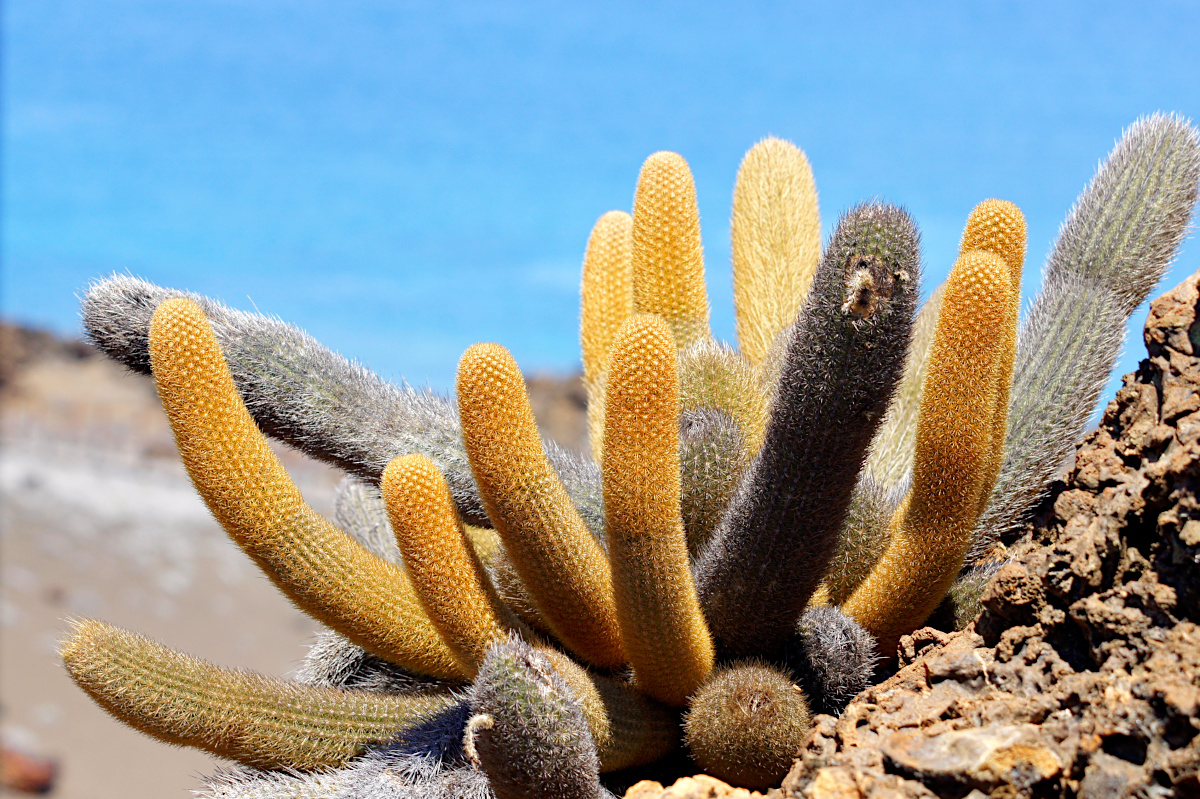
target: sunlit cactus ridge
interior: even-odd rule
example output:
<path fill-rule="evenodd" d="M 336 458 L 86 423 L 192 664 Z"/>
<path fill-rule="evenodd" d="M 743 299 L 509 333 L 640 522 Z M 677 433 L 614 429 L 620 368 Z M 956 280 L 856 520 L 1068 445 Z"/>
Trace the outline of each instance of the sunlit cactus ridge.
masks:
<path fill-rule="evenodd" d="M 695 182 L 683 157 L 666 151 L 651 155 L 638 176 L 632 209 L 602 214 L 586 246 L 581 295 L 581 339 L 591 455 L 572 453 L 539 437 L 520 367 L 500 344 L 475 344 L 459 362 L 456 398 L 393 386 L 284 322 L 227 308 L 213 300 L 117 275 L 91 285 L 82 304 L 87 334 L 107 355 L 154 378 L 188 473 L 216 520 L 292 602 L 325 626 L 293 681 L 217 667 L 99 621 L 78 620 L 61 648 L 69 674 L 98 704 L 122 721 L 167 743 L 196 747 L 239 764 L 209 780 L 210 795 L 225 797 L 601 797 L 615 771 L 682 761 L 746 787 L 778 785 L 818 712 L 839 713 L 944 600 L 967 625 L 984 580 L 1035 506 L 1092 410 L 1121 345 L 1123 324 L 1170 264 L 1192 215 L 1200 169 L 1198 131 L 1179 116 L 1153 115 L 1130 126 L 1067 218 L 1028 317 L 1018 325 L 1026 226 L 1015 203 L 985 199 L 967 216 L 960 251 L 947 281 L 918 309 L 922 268 L 916 223 L 900 207 L 873 201 L 845 211 L 822 249 L 815 180 L 804 153 L 775 137 L 752 147 L 737 175 L 732 222 L 737 349 L 711 335 Z M 269 435 L 346 471 L 333 524 L 309 508 L 266 442 Z"/>

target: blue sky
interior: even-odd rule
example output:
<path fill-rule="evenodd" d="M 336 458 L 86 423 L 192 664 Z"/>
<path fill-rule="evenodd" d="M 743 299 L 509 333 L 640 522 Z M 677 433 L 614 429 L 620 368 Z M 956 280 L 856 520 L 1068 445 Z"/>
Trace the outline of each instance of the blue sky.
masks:
<path fill-rule="evenodd" d="M 655 149 L 677 150 L 691 163 L 698 185 L 715 334 L 733 341 L 728 218 L 734 176 L 744 150 L 769 133 L 803 146 L 813 163 L 827 233 L 840 210 L 872 196 L 907 205 L 922 228 L 928 289 L 949 271 L 967 212 L 987 196 L 1014 200 L 1030 221 L 1024 296 L 1035 294 L 1045 254 L 1070 205 L 1127 124 L 1156 109 L 1200 116 L 1200 13 L 1194 3 L 909 3 L 667 4 L 457 3 L 147 0 L 9 0 L 4 4 L 3 257 L 0 310 L 6 316 L 68 332 L 76 330 L 76 294 L 91 279 L 120 270 L 282 317 L 390 377 L 450 389 L 458 355 L 475 340 L 504 342 L 527 370 L 578 368 L 578 278 L 590 225 L 607 209 L 630 207 L 638 166 Z M 1200 268 L 1192 237 L 1164 288 Z M 1127 372 L 1142 354 L 1138 338 L 1120 368 Z"/>

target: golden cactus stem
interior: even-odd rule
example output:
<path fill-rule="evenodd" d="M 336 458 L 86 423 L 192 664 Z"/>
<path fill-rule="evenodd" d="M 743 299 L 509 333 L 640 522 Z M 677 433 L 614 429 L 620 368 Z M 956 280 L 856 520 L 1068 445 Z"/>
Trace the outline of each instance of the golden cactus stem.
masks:
<path fill-rule="evenodd" d="M 751 147 L 740 165 L 734 191 L 732 219 L 732 256 L 737 335 L 741 353 L 756 367 L 764 360 L 778 334 L 792 324 L 803 303 L 819 261 L 821 247 L 819 205 L 811 167 L 803 151 L 788 141 L 770 137 Z"/>
<path fill-rule="evenodd" d="M 538 650 L 548 657 L 580 703 L 599 754 L 603 773 L 655 762 L 677 750 L 680 744 L 680 717 L 677 711 L 657 702 L 626 683 L 593 673 L 562 653 L 548 648 Z"/>
<path fill-rule="evenodd" d="M 709 337 L 709 308 L 706 290 L 698 208 L 693 178 L 686 161 L 677 153 L 662 151 L 648 157 L 639 173 L 632 216 L 634 311 L 659 315 L 670 325 L 677 345 L 682 348 Z"/>
<path fill-rule="evenodd" d="M 747 455 L 752 458 L 762 447 L 769 415 L 768 394 L 762 388 L 757 371 L 742 355 L 730 347 L 710 338 L 695 343 L 681 351 L 679 361 L 681 411 L 685 412 L 708 408 L 724 412 L 737 423 L 746 444 Z"/>
<path fill-rule="evenodd" d="M 457 379 L 459 409 L 467 455 L 487 512 L 503 543 L 506 552 L 546 624 L 562 642 L 587 662 L 604 667 L 618 667 L 626 662 L 621 642 L 608 559 L 597 540 L 589 532 L 544 452 L 521 373 L 508 351 L 496 344 L 476 344 L 460 360 Z"/>
<path fill-rule="evenodd" d="M 369 552 L 307 505 L 248 412 L 234 384 L 213 332 L 201 309 L 189 299 L 164 300 L 155 312 L 149 329 L 151 365 L 158 392 L 174 432 L 181 457 L 195 487 L 226 532 L 299 608 L 378 656 L 420 673 L 448 679 L 465 676 L 425 615 L 403 571 Z"/>
<path fill-rule="evenodd" d="M 993 429 L 991 411 L 995 406 L 1012 286 L 1008 265 L 998 255 L 972 250 L 959 258 L 948 280 L 924 386 L 916 442 L 912 490 L 893 517 L 890 545 L 877 565 L 841 608 L 876 638 L 882 655 L 893 656 L 900 637 L 919 627 L 939 604 L 961 567 L 980 508 L 980 493 L 986 493 L 985 473 L 992 450 Z"/>
<path fill-rule="evenodd" d="M 581 292 L 581 344 L 585 388 L 587 392 L 589 440 L 594 458 L 600 463 L 602 456 L 604 420 L 604 385 L 611 345 L 620 327 L 633 311 L 632 231 L 633 221 L 629 213 L 611 210 L 600 217 L 590 235 L 584 259 Z"/>
<path fill-rule="evenodd" d="M 637 314 L 622 327 L 614 343 L 609 372 L 605 438 L 608 455 L 603 466 L 606 530 L 623 645 L 634 670 L 639 689 L 663 703 L 682 707 L 713 668 L 713 644 L 699 604 L 689 562 L 682 519 L 679 449 L 679 387 L 675 344 L 668 326 L 660 317 Z"/>
<path fill-rule="evenodd" d="M 102 707 L 123 723 L 168 743 L 193 747 L 252 766 L 268 769 L 311 769 L 340 766 L 371 746 L 401 738 L 405 730 L 457 701 L 451 694 L 402 696 L 301 685 L 247 671 L 221 668 L 96 620 L 81 620 L 60 649 L 71 678 Z"/>
<path fill-rule="evenodd" d="M 992 419 L 992 443 L 990 456 L 984 472 L 985 489 L 980 499 L 982 512 L 987 503 L 1003 462 L 1011 388 L 1018 332 L 1021 281 L 1026 250 L 1027 228 L 1025 219 L 1019 208 L 1011 202 L 997 199 L 989 199 L 977 205 L 970 214 L 963 234 L 960 255 L 975 249 L 990 252 L 1001 257 L 1008 268 L 1012 290 L 1006 314 L 1005 334 L 1000 365 L 997 375 L 996 403 Z"/>
<path fill-rule="evenodd" d="M 409 577 L 426 613 L 450 649 L 464 673 L 473 679 L 491 644 L 503 638 L 507 630 L 518 626 L 497 595 L 460 521 L 448 486 L 441 472 L 427 457 L 413 454 L 394 458 L 384 471 L 381 487 L 389 519 Z"/>

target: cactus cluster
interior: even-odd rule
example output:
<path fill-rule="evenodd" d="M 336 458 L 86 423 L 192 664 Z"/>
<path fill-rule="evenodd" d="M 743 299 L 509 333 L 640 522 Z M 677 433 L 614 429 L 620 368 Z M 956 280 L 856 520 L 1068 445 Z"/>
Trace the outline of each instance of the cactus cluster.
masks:
<path fill-rule="evenodd" d="M 592 458 L 541 441 L 520 370 L 503 346 L 479 343 L 462 356 L 454 399 L 386 383 L 286 324 L 125 276 L 99 281 L 84 298 L 84 325 L 97 346 L 135 371 L 152 373 L 190 477 L 220 524 L 293 603 L 326 626 L 294 682 L 216 667 L 96 620 L 77 621 L 61 652 L 74 681 L 117 718 L 166 742 L 198 747 L 242 765 L 209 780 L 210 795 L 228 797 L 600 797 L 616 771 L 683 761 L 750 788 L 780 780 L 819 712 L 836 713 L 894 656 L 898 641 L 948 602 L 964 620 L 1011 532 L 1031 511 L 1091 412 L 1121 344 L 1123 323 L 1168 267 L 1192 214 L 1200 168 L 1198 132 L 1179 117 L 1156 115 L 1133 124 L 1072 210 L 1050 257 L 1041 294 L 1017 330 L 1026 223 L 1015 204 L 986 200 L 967 219 L 958 261 L 919 312 L 921 262 L 916 224 L 903 209 L 874 201 L 847 210 L 822 248 L 816 189 L 806 156 L 788 142 L 768 138 L 749 151 L 738 175 L 733 212 L 733 268 L 740 351 L 711 339 L 695 188 L 686 161 L 674 153 L 654 153 L 641 169 L 632 212 L 602 215 L 586 247 L 581 334 Z M 266 442 L 267 434 L 347 471 L 333 524 L 308 507 Z"/>

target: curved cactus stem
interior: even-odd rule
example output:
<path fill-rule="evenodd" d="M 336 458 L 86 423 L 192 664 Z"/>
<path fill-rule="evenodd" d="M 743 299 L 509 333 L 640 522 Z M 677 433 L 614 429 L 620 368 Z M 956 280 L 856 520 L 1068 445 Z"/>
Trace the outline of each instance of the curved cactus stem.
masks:
<path fill-rule="evenodd" d="M 201 309 L 188 299 L 170 299 L 158 306 L 149 329 L 152 367 L 159 395 L 174 432 L 185 467 L 199 493 L 225 531 L 299 608 L 371 651 L 417 672 L 445 678 L 462 677 L 462 672 L 424 614 L 403 571 L 369 553 L 309 507 L 249 415 L 234 384 L 213 332 Z"/>
<path fill-rule="evenodd" d="M 909 216 L 898 208 L 876 204 L 857 207 L 843 217 L 824 256 L 790 342 L 764 445 L 746 474 L 718 530 L 697 563 L 697 579 L 702 605 L 722 658 L 776 653 L 790 634 L 832 559 L 857 477 L 904 362 L 917 290 L 919 259 L 917 230 Z"/>
<path fill-rule="evenodd" d="M 816 188 L 809 162 L 803 151 L 788 141 L 770 137 L 752 146 L 740 165 L 734 191 L 731 227 L 734 292 L 737 332 L 740 351 L 752 365 L 761 364 L 776 337 L 795 321 L 812 281 L 820 257 L 821 243 L 819 207 Z"/>
<path fill-rule="evenodd" d="M 624 324 L 614 342 L 608 380 L 605 439 L 608 455 L 602 467 L 609 548 L 617 610 L 624 650 L 634 670 L 639 689 L 663 703 L 681 707 L 713 668 L 713 644 L 701 612 L 690 568 L 681 514 L 679 443 L 679 388 L 675 343 L 666 323 L 660 317 L 638 314 Z"/>
<path fill-rule="evenodd" d="M 632 230 L 634 311 L 662 316 L 671 327 L 677 346 L 682 348 L 710 337 L 708 304 L 697 202 L 693 178 L 686 161 L 677 153 L 662 151 L 648 157 L 641 168 L 635 193 Z"/>
<path fill-rule="evenodd" d="M 82 302 L 81 315 L 87 335 L 104 353 L 136 372 L 150 375 L 149 328 L 152 315 L 162 301 L 174 298 L 189 298 L 205 311 L 224 352 L 234 380 L 257 424 L 268 435 L 376 485 L 385 466 L 395 456 L 412 453 L 427 455 L 444 472 L 462 517 L 471 524 L 490 525 L 469 467 L 453 402 L 429 391 L 391 385 L 361 365 L 334 353 L 296 327 L 274 319 L 235 310 L 200 295 L 159 287 L 133 277 L 117 276 L 93 283 Z M 602 532 L 603 520 L 599 471 L 593 462 L 547 442 L 546 453 L 590 529 Z"/>
<path fill-rule="evenodd" d="M 1012 287 L 1009 268 L 999 256 L 976 250 L 959 257 L 948 281 L 924 388 L 918 425 L 912 490 L 893 518 L 890 546 L 870 574 L 841 607 L 876 638 L 883 657 L 893 657 L 900 637 L 920 626 L 938 606 L 961 567 L 970 542 L 970 532 L 978 516 L 986 465 L 992 451 L 991 411 L 995 408 Z"/>
<path fill-rule="evenodd" d="M 499 598 L 463 529 L 444 478 L 432 462 L 420 455 L 406 455 L 393 460 L 384 471 L 381 487 L 389 518 L 410 579 L 424 610 L 454 655 L 462 671 L 473 678 L 490 646 L 518 624 Z"/>
<path fill-rule="evenodd" d="M 508 351 L 496 344 L 476 344 L 463 355 L 458 372 L 458 394 L 463 434 L 470 462 L 491 521 L 499 533 L 506 552 L 544 620 L 563 643 L 588 662 L 609 668 L 624 664 L 609 564 L 600 543 L 589 533 L 543 451 L 521 373 Z"/>
<path fill-rule="evenodd" d="M 402 738 L 405 730 L 457 701 L 449 694 L 395 696 L 301 685 L 245 671 L 220 668 L 101 622 L 86 620 L 78 622 L 60 651 L 72 679 L 102 707 L 124 723 L 168 743 L 199 748 L 219 756 L 262 768 L 310 769 L 342 765 L 371 746 Z"/>
<path fill-rule="evenodd" d="M 633 313 L 632 218 L 627 212 L 610 211 L 600 217 L 590 235 L 584 260 L 581 293 L 581 346 L 587 402 L 588 432 L 593 458 L 601 463 L 603 443 L 605 379 L 612 342 L 621 325 Z"/>

